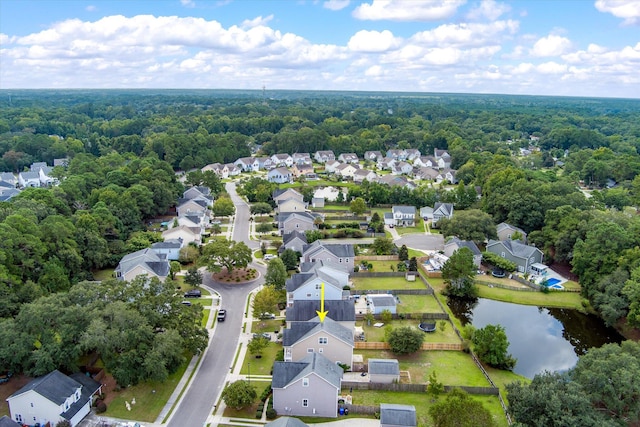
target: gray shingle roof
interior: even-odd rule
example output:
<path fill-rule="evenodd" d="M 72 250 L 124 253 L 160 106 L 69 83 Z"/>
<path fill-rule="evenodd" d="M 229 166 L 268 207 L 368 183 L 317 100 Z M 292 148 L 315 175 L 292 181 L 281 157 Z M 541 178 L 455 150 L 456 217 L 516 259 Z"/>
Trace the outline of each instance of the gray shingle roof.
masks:
<path fill-rule="evenodd" d="M 277 419 L 266 424 L 264 427 L 308 427 L 305 423 L 296 418 L 290 417 L 281 417 Z"/>
<path fill-rule="evenodd" d="M 39 179 L 39 172 L 21 172 L 20 175 L 23 179 L 23 180 L 34 179 Z"/>
<path fill-rule="evenodd" d="M 292 383 L 313 373 L 324 379 L 338 389 L 340 388 L 343 371 L 339 366 L 318 353 L 311 353 L 299 362 L 275 362 L 273 367 L 272 388 L 283 388 Z"/>
<path fill-rule="evenodd" d="M 305 257 L 310 256 L 322 250 L 323 248 L 340 258 L 351 257 L 355 256 L 353 245 L 349 244 L 325 244 L 318 240 L 315 240 L 312 244 L 303 246 L 303 254 Z"/>
<path fill-rule="evenodd" d="M 294 302 L 293 306 L 286 309 L 286 322 L 305 322 L 318 316 L 316 312 L 320 310 L 320 300 L 299 300 Z M 355 321 L 355 305 L 354 300 L 325 300 L 325 311 L 328 311 L 327 317 L 338 322 L 345 321 Z"/>
<path fill-rule="evenodd" d="M 10 418 L 5 415 L 0 418 L 0 427 L 21 427 L 21 425 L 14 421 Z"/>
<path fill-rule="evenodd" d="M 298 322 L 292 323 L 291 327 L 284 329 L 283 338 L 283 346 L 290 346 L 307 337 L 317 333 L 322 332 L 332 336 L 352 346 L 354 345 L 353 335 L 353 331 L 349 330 L 335 321 L 328 317 L 325 318 L 324 322 L 320 322 L 318 317 L 317 317 L 307 322 Z"/>
<path fill-rule="evenodd" d="M 34 391 L 57 405 L 62 405 L 68 397 L 74 394 L 76 390 L 82 386 L 82 384 L 58 371 L 54 370 L 48 374 L 34 379 L 28 383 L 9 397 L 10 398 L 17 396 L 29 391 Z"/>
<path fill-rule="evenodd" d="M 414 206 L 393 206 L 392 208 L 392 212 L 396 212 L 404 214 L 414 215 L 415 217 L 416 209 Z"/>
<path fill-rule="evenodd" d="M 369 374 L 394 375 L 399 375 L 400 373 L 398 359 L 368 359 L 368 370 Z"/>
<path fill-rule="evenodd" d="M 161 277 L 167 277 L 169 273 L 170 269 L 169 261 L 164 256 L 160 256 L 150 248 L 147 248 L 124 256 L 121 260 L 116 270 L 124 274 L 139 265 L 144 265 L 158 276 Z"/>
<path fill-rule="evenodd" d="M 91 398 L 91 397 L 100 387 L 100 383 L 81 373 L 74 373 L 69 377 L 82 385 L 81 393 L 81 397 L 70 406 L 68 410 L 61 414 L 65 419 L 70 420 L 82 409 Z"/>
<path fill-rule="evenodd" d="M 178 239 L 169 239 L 162 242 L 157 242 L 151 245 L 152 250 L 153 249 L 172 249 L 181 248 L 182 244 L 182 242 Z"/>
<path fill-rule="evenodd" d="M 300 239 L 306 244 L 307 240 L 305 232 L 293 231 L 292 232 L 287 234 L 283 236 L 283 245 L 285 245 L 290 242 L 296 238 Z"/>
<path fill-rule="evenodd" d="M 416 407 L 412 405 L 390 404 L 380 403 L 380 425 L 406 426 L 413 427 L 417 426 Z"/>
<path fill-rule="evenodd" d="M 524 237 L 526 234 L 526 232 L 520 228 L 517 227 L 504 222 L 502 222 L 496 226 L 497 232 L 499 232 L 506 229 L 511 230 L 517 231 L 521 233 Z"/>
<path fill-rule="evenodd" d="M 293 274 L 290 278 L 286 280 L 285 284 L 287 292 L 293 292 L 301 286 L 308 280 L 314 277 L 316 275 L 313 273 L 296 273 L 298 274 Z"/>
<path fill-rule="evenodd" d="M 375 305 L 380 306 L 385 306 L 392 307 L 397 305 L 396 299 L 395 297 L 391 295 L 381 294 L 375 295 L 377 294 L 369 294 L 371 295 L 367 295 L 367 298 L 372 301 L 373 301 Z"/>
<path fill-rule="evenodd" d="M 445 245 L 445 246 L 454 244 L 458 246 L 458 248 L 466 247 L 466 248 L 470 249 L 473 254 L 475 255 L 479 255 L 483 254 L 481 252 L 475 243 L 471 241 L 460 240 L 459 238 L 455 237 L 448 241 Z"/>
<path fill-rule="evenodd" d="M 500 241 L 490 240 L 487 247 L 491 246 L 496 243 L 501 243 L 504 247 L 509 252 L 516 257 L 523 258 L 530 258 L 539 250 L 535 247 L 526 245 L 516 240 L 507 240 L 499 242 Z"/>
<path fill-rule="evenodd" d="M 447 216 L 451 215 L 453 211 L 454 206 L 450 203 L 444 203 L 436 202 L 434 206 L 434 213 L 437 211 Z"/>

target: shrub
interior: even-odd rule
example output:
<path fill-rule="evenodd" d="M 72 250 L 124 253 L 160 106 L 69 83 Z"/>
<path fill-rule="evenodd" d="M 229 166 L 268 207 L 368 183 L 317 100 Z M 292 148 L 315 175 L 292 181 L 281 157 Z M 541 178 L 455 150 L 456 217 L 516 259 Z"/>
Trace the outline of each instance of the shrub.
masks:
<path fill-rule="evenodd" d="M 102 413 L 106 412 L 107 408 L 106 402 L 105 404 L 104 401 L 100 400 L 97 402 L 96 409 L 96 413 Z"/>
<path fill-rule="evenodd" d="M 273 408 L 269 408 L 266 412 L 266 417 L 268 420 L 272 420 L 276 418 L 277 417 L 277 413 Z"/>
<path fill-rule="evenodd" d="M 266 386 L 262 393 L 260 397 L 260 401 L 265 402 L 267 398 L 271 395 L 272 392 L 271 383 L 270 384 Z M 263 403 L 259 406 L 264 407 L 264 403 Z"/>
<path fill-rule="evenodd" d="M 262 411 L 263 410 L 259 409 L 256 411 L 255 418 L 257 419 L 261 419 L 262 415 Z"/>

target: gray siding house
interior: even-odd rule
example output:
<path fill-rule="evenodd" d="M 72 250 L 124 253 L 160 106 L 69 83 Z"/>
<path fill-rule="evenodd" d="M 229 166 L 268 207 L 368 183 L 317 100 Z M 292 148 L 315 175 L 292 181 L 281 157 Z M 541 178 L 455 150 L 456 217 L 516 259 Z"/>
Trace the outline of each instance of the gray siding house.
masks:
<path fill-rule="evenodd" d="M 506 240 L 520 240 L 526 244 L 527 242 L 527 233 L 523 230 L 519 228 L 503 222 L 496 226 L 497 235 L 499 240 L 503 241 Z"/>
<path fill-rule="evenodd" d="M 273 406 L 278 414 L 288 416 L 302 416 L 337 417 L 338 409 L 338 396 L 340 391 L 343 371 L 341 367 L 332 362 L 319 353 L 314 352 L 308 355 L 302 360 L 298 362 L 274 362 L 272 386 L 273 394 Z"/>
<path fill-rule="evenodd" d="M 380 427 L 417 427 L 417 419 L 415 406 L 411 405 L 390 404 L 380 403 Z"/>
<path fill-rule="evenodd" d="M 453 216 L 454 208 L 453 204 L 449 203 L 441 203 L 439 202 L 434 205 L 432 225 L 435 227 L 440 219 L 444 218 L 451 219 Z"/>
<path fill-rule="evenodd" d="M 305 247 L 302 254 L 302 262 L 310 262 L 321 261 L 332 264 L 330 266 L 341 270 L 350 273 L 354 271 L 354 261 L 355 255 L 353 245 L 347 244 L 323 244 L 321 241 L 317 240 Z"/>
<path fill-rule="evenodd" d="M 334 363 L 341 363 L 352 367 L 352 363 L 354 343 L 353 330 L 345 327 L 327 317 L 321 323 L 317 316 L 316 318 L 307 322 L 297 322 L 292 324 L 290 328 L 284 329 L 283 337 L 284 359 L 285 362 L 297 361 L 304 359 L 309 353 L 320 353 L 329 360 Z"/>
<path fill-rule="evenodd" d="M 307 212 L 287 212 L 278 214 L 277 218 L 278 220 L 278 227 L 281 235 L 285 235 L 294 231 L 303 232 L 317 228 L 314 223 L 317 216 Z"/>
<path fill-rule="evenodd" d="M 487 251 L 498 255 L 513 262 L 517 265 L 517 271 L 521 273 L 531 273 L 531 265 L 538 263 L 542 263 L 544 253 L 535 247 L 526 245 L 517 240 L 510 240 L 500 241 L 490 240 L 486 248 Z"/>
<path fill-rule="evenodd" d="M 447 257 L 451 257 L 457 250 L 463 247 L 467 248 L 472 252 L 473 256 L 473 261 L 477 268 L 480 266 L 482 258 L 482 253 L 474 242 L 461 240 L 456 237 L 454 237 L 446 242 L 444 246 L 444 253 Z"/>
<path fill-rule="evenodd" d="M 327 317 L 339 323 L 346 328 L 350 330 L 354 330 L 356 317 L 354 299 L 348 300 L 325 300 L 325 311 L 328 311 Z M 286 313 L 286 322 L 287 328 L 291 328 L 294 322 L 306 322 L 317 317 L 317 313 L 320 309 L 320 300 L 303 300 L 301 301 L 296 301 L 292 307 L 287 308 Z"/>

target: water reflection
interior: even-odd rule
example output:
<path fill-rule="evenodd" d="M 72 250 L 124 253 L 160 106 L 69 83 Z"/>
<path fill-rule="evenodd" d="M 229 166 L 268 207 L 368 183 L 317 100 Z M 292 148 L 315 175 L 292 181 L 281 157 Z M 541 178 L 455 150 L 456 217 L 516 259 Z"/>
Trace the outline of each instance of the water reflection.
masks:
<path fill-rule="evenodd" d="M 499 324 L 503 326 L 510 343 L 509 352 L 518 359 L 514 372 L 530 378 L 543 371 L 563 371 L 574 367 L 578 357 L 591 347 L 599 347 L 608 342 L 620 342 L 624 339 L 613 329 L 605 326 L 601 319 L 572 310 L 562 309 L 551 309 L 507 303 L 484 299 L 464 300 L 451 298 L 448 303 L 454 314 L 464 324 L 471 323 L 478 328 L 491 324 Z"/>

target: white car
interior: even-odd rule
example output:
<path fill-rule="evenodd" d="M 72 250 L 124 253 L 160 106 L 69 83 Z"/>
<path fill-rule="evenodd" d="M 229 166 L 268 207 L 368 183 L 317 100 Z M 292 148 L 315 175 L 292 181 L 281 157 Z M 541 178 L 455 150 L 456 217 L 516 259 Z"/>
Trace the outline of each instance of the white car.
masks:
<path fill-rule="evenodd" d="M 268 261 L 273 259 L 277 257 L 276 256 L 272 254 L 266 254 L 263 256 L 263 260 Z"/>

